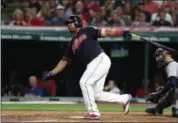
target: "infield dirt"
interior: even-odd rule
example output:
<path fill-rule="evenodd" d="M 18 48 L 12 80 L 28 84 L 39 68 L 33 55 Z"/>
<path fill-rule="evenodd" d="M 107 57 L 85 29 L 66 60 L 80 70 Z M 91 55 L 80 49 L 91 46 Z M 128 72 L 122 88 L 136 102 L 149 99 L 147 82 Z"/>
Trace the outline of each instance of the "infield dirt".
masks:
<path fill-rule="evenodd" d="M 178 123 L 178 119 L 176 118 L 171 117 L 171 114 L 169 113 L 165 114 L 162 116 L 151 116 L 142 112 L 131 112 L 127 115 L 125 115 L 121 112 L 103 112 L 102 111 L 100 120 L 93 120 L 75 119 L 70 117 L 74 116 L 78 117 L 79 116 L 83 116 L 85 112 L 73 111 L 2 111 L 2 122 L 33 122 L 37 121 L 46 122 L 169 122 L 169 123 L 173 122 Z"/>

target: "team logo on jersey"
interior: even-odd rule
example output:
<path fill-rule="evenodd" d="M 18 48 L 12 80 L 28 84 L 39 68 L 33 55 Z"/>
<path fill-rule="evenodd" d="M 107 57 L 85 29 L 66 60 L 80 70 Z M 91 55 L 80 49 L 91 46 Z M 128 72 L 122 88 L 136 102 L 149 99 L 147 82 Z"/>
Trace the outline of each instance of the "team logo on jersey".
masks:
<path fill-rule="evenodd" d="M 75 39 L 73 45 L 72 46 L 72 50 L 75 55 L 75 53 L 76 51 L 80 45 L 87 37 L 85 34 L 82 34 L 81 36 Z"/>

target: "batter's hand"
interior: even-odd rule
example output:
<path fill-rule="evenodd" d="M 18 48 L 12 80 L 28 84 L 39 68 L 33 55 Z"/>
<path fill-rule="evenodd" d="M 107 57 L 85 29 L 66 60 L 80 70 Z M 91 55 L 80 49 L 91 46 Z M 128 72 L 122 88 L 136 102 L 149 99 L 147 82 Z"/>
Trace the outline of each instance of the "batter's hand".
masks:
<path fill-rule="evenodd" d="M 54 76 L 54 73 L 53 75 L 51 71 L 49 72 L 43 76 L 43 80 L 45 80 L 53 76 Z"/>
<path fill-rule="evenodd" d="M 131 32 L 128 30 L 124 30 L 126 31 L 122 31 L 122 36 L 125 37 L 131 38 Z"/>

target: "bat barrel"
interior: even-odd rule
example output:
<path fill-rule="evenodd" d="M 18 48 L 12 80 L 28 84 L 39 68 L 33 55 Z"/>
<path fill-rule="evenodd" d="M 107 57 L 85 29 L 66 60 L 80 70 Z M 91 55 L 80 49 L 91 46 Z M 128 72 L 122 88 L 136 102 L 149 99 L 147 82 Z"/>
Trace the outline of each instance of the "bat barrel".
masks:
<path fill-rule="evenodd" d="M 168 47 L 159 43 L 148 40 L 137 35 L 132 33 L 131 36 L 134 38 L 139 39 L 146 42 L 150 43 L 155 46 L 162 48 L 163 48 L 170 51 L 175 53 L 178 54 L 178 51 L 170 47 Z"/>

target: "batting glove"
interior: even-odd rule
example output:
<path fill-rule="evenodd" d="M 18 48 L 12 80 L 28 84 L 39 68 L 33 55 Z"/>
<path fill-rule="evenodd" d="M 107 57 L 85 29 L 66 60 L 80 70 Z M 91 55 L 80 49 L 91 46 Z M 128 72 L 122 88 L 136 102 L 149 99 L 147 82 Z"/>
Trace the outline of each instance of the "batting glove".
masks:
<path fill-rule="evenodd" d="M 124 30 L 126 31 L 122 31 L 122 36 L 125 37 L 131 38 L 131 32 L 128 30 Z"/>
<path fill-rule="evenodd" d="M 55 75 L 50 71 L 51 72 L 49 72 L 43 76 L 43 80 L 45 80 Z"/>

